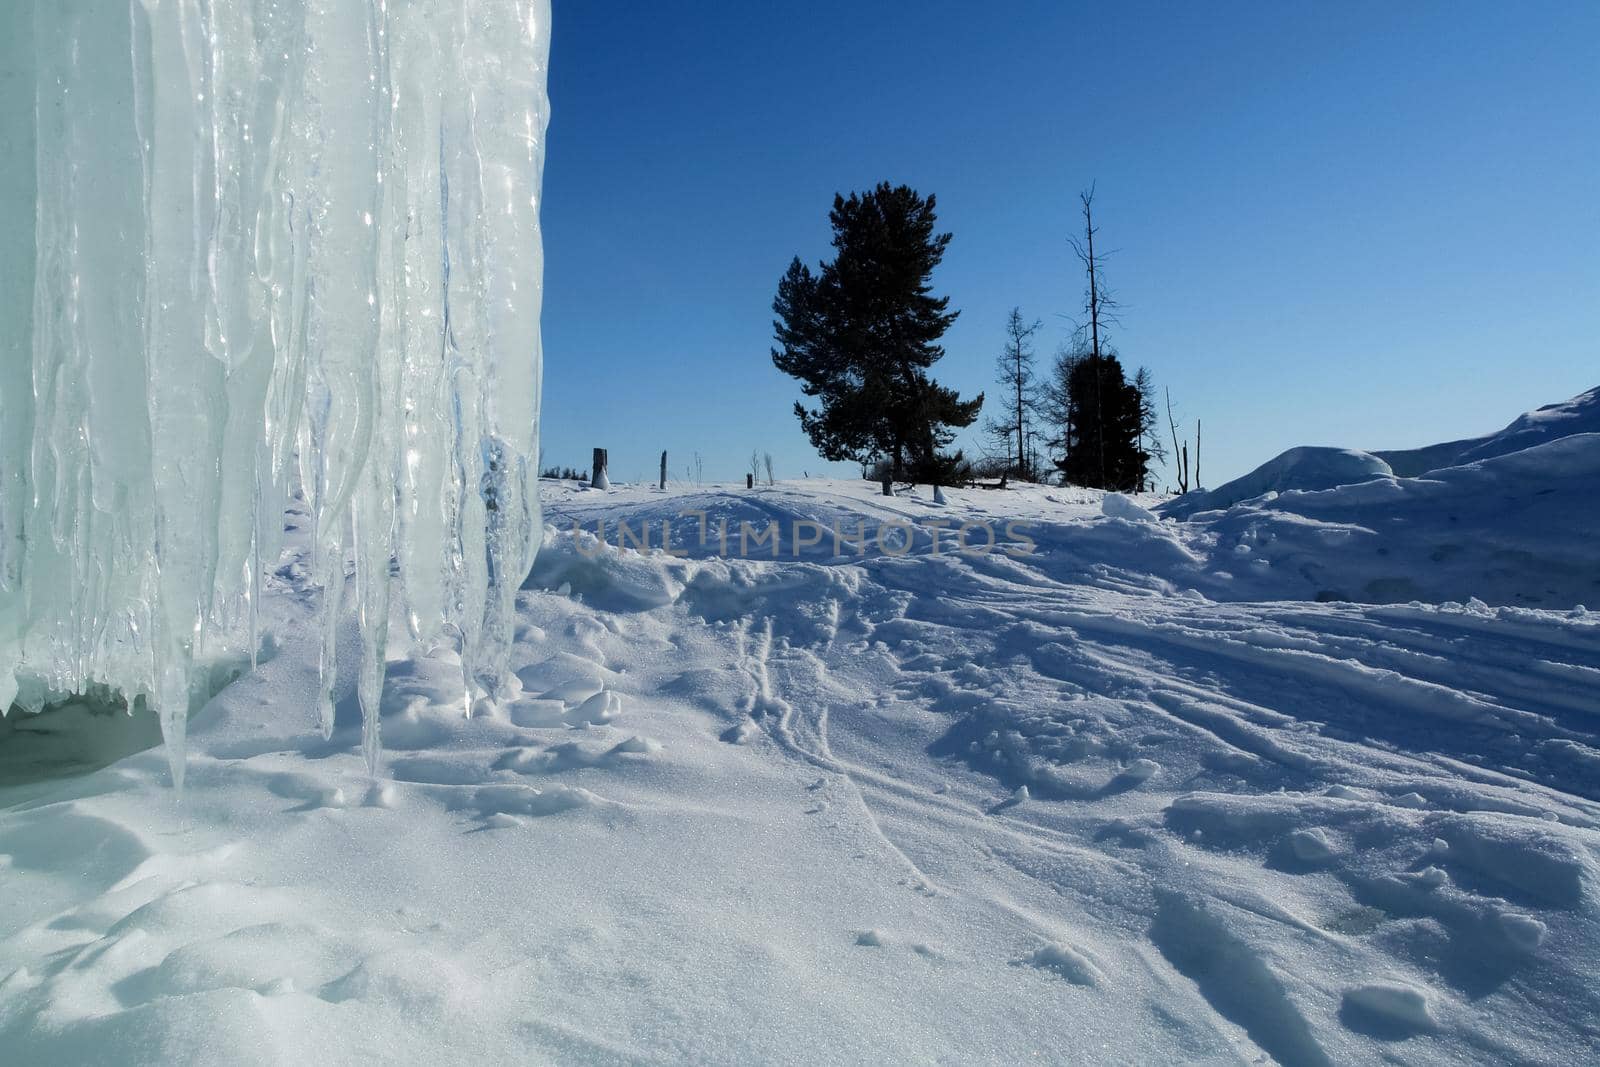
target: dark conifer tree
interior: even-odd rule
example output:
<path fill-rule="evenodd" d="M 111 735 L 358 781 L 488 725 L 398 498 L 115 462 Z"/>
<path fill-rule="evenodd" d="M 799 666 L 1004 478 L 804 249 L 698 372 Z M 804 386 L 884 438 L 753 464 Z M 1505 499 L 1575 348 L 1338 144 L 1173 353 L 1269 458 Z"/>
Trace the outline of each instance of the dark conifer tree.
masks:
<path fill-rule="evenodd" d="M 836 197 L 830 214 L 835 259 L 820 264 L 815 274 L 796 257 L 779 283 L 775 304 L 773 364 L 801 381 L 803 393 L 819 402 L 813 410 L 798 402 L 794 408 L 803 428 L 823 458 L 870 464 L 880 456 L 890 459 L 894 475 L 950 484 L 962 459 L 943 453 L 957 429 L 975 422 L 983 397 L 967 400 L 933 380 L 928 369 L 945 354 L 939 340 L 959 313 L 948 310 L 949 298 L 933 296 L 931 278 L 952 236 L 936 233 L 935 196 L 921 197 L 911 188 L 883 183 L 865 193 Z"/>
<path fill-rule="evenodd" d="M 1104 348 L 1098 361 L 1087 351 L 1064 352 L 1058 359 L 1048 390 L 1050 413 L 1058 421 L 1059 433 L 1054 442 L 1062 454 L 1055 464 L 1067 483 L 1089 487 L 1126 492 L 1141 491 L 1147 483 L 1150 454 L 1145 448 L 1146 426 L 1138 383 L 1129 381 L 1115 352 Z"/>

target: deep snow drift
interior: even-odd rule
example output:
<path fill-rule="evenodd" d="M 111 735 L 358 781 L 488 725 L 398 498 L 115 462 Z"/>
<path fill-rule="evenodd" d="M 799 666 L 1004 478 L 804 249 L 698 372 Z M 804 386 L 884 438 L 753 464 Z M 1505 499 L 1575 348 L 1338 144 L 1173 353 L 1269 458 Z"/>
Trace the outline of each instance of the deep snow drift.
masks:
<path fill-rule="evenodd" d="M 1191 521 L 1146 534 L 1180 539 L 1205 556 L 1205 565 L 1178 578 L 1219 599 L 1309 599 L 1390 602 L 1451 600 L 1564 608 L 1600 603 L 1600 554 L 1596 550 L 1600 506 L 1600 388 L 1520 417 L 1501 433 L 1402 453 L 1373 453 L 1323 448 L 1294 448 L 1239 479 L 1208 492 L 1194 492 L 1161 504 L 1161 514 Z M 1411 475 L 1398 474 L 1425 462 L 1439 464 Z"/>
<path fill-rule="evenodd" d="M 1592 1058 L 1600 998 L 1600 622 L 1593 613 L 1514 606 L 1558 575 L 1540 560 L 1505 560 L 1499 607 L 1468 599 L 1479 582 L 1446 559 L 1428 583 L 1459 588 L 1459 601 L 1372 606 L 1309 601 L 1306 564 L 1353 588 L 1369 571 L 1355 546 L 1422 545 L 1452 524 L 1428 505 L 1512 482 L 1489 464 L 1392 494 L 1408 523 L 1383 524 L 1379 500 L 1345 542 L 1323 536 L 1348 522 L 1245 506 L 1181 524 L 1155 518 L 1152 501 L 1041 487 L 880 498 L 875 484 L 819 482 L 592 491 L 546 482 L 547 539 L 517 607 L 510 692 L 461 719 L 460 661 L 449 645 L 393 656 L 382 698 L 387 778 L 366 775 L 356 695 L 341 682 L 332 738 L 310 737 L 287 708 L 310 708 L 317 692 L 316 588 L 302 502 L 261 604 L 270 657 L 196 715 L 188 794 L 176 804 L 154 750 L 90 774 L 0 789 L 0 1046 L 19 1062 L 189 1063 L 218 1048 L 243 1062 L 643 1062 L 1580 1063 Z M 5 746 L 16 758 L 93 760 L 69 744 L 82 709 L 25 718 Z M 1600 483 L 1555 463 L 1548 445 L 1521 453 L 1522 477 L 1580 507 Z M 1493 491 L 1462 522 L 1494 529 Z M 335 645 L 342 664 L 360 657 L 353 623 Z"/>
<path fill-rule="evenodd" d="M 1212 490 L 1197 490 L 1167 502 L 1162 509 L 1168 516 L 1187 517 L 1209 510 L 1219 510 L 1272 493 L 1320 491 L 1382 479 L 1422 477 L 1447 468 L 1479 463 L 1573 436 L 1600 433 L 1600 387 L 1565 402 L 1549 405 L 1523 415 L 1499 432 L 1478 438 L 1448 442 L 1411 450 L 1367 452 L 1350 449 L 1306 446 L 1290 449 L 1247 474 Z M 1542 466 L 1536 463 L 1530 473 L 1539 474 Z"/>
<path fill-rule="evenodd" d="M 207 695 L 207 667 L 230 651 L 256 657 L 263 577 L 277 566 L 284 506 L 294 487 L 307 493 L 310 584 L 322 590 L 323 694 L 286 714 L 331 731 L 334 639 L 346 610 L 361 618 L 358 683 L 373 768 L 392 589 L 402 594 L 412 638 L 429 643 L 444 632 L 458 642 L 469 689 L 503 690 L 515 595 L 541 531 L 536 486 L 542 265 L 538 210 L 547 102 L 548 0 L 407 0 L 385 4 L 216 0 L 210 3 L 8 3 L 0 13 L 0 144 L 6 155 L 0 207 L 11 226 L 0 248 L 0 712 L 87 691 L 156 707 L 180 785 L 187 712 Z"/>

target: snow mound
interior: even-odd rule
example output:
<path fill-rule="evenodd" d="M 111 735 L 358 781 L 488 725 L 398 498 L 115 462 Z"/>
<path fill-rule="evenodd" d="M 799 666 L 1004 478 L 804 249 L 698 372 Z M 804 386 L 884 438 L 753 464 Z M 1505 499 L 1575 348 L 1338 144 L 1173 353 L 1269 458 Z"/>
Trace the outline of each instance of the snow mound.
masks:
<path fill-rule="evenodd" d="M 1107 493 L 1102 502 L 1102 512 L 1106 517 L 1138 522 L 1152 522 L 1159 521 L 1155 514 L 1132 501 L 1129 497 L 1119 493 Z"/>
<path fill-rule="evenodd" d="M 1161 509 L 1164 514 L 1184 519 L 1203 511 L 1219 510 L 1272 493 L 1321 490 L 1393 476 L 1390 465 L 1374 454 L 1348 449 L 1306 446 L 1290 449 L 1250 473 L 1212 490 L 1196 490 L 1174 499 Z"/>
<path fill-rule="evenodd" d="M 1242 585 L 1235 595 L 1256 595 L 1275 585 L 1277 597 L 1371 602 L 1450 601 L 1571 608 L 1600 598 L 1600 491 L 1600 434 L 1580 434 L 1471 464 L 1443 469 L 1419 478 L 1388 478 L 1316 492 L 1295 492 L 1242 503 L 1210 517 L 1198 516 L 1217 538 L 1216 563 Z M 1245 549 L 1227 561 L 1230 548 Z"/>
<path fill-rule="evenodd" d="M 1599 390 L 1524 415 L 1499 434 L 1468 442 L 1454 442 L 1406 453 L 1373 453 L 1327 448 L 1296 448 L 1217 490 L 1192 492 L 1157 508 L 1164 516 L 1186 520 L 1169 534 L 1207 558 L 1194 567 L 1170 553 L 1145 552 L 1147 567 L 1218 600 L 1307 599 L 1389 603 L 1414 600 L 1571 608 L 1600 599 L 1600 544 L 1592 535 L 1600 521 L 1600 401 Z M 1161 535 L 1159 528 L 1146 535 L 1152 549 Z"/>

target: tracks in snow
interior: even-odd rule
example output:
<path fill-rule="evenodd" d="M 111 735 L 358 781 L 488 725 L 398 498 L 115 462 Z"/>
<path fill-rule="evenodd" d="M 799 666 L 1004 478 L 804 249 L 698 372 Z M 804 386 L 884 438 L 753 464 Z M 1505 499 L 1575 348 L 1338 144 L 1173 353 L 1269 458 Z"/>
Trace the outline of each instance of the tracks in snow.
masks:
<path fill-rule="evenodd" d="M 863 568 L 903 610 L 875 614 L 863 603 L 834 608 L 828 641 L 793 647 L 774 637 L 770 621 L 745 625 L 739 659 L 753 686 L 748 709 L 783 753 L 846 784 L 872 831 L 925 884 L 991 904 L 1049 943 L 1078 910 L 1120 927 L 1149 922 L 1145 940 L 1100 947 L 1097 970 L 1113 986 L 1133 973 L 1163 996 L 1198 995 L 1215 1015 L 1217 1031 L 1283 1062 L 1330 1062 L 1358 1036 L 1426 1040 L 1459 1005 L 1531 972 L 1533 958 L 1506 931 L 1542 931 L 1575 903 L 1535 919 L 1517 912 L 1549 889 L 1520 889 L 1518 868 L 1560 854 L 1547 873 L 1560 884 L 1588 863 L 1559 836 L 1600 826 L 1600 774 L 1582 762 L 1600 754 L 1600 629 L 1534 613 L 1503 613 L 1504 626 L 1466 611 L 1294 604 L 1229 604 L 1037 581 L 1007 568 L 884 566 Z M 943 716 L 951 736 L 928 747 L 1052 801 L 992 810 L 969 788 L 959 795 L 930 788 L 926 769 L 885 748 L 878 732 L 883 676 L 894 676 L 902 702 Z M 1458 1018 L 1456 1053 L 1471 1061 L 1506 1053 L 1489 1023 Z M 1327 970 L 1404 976 L 1372 992 L 1327 984 Z M 1405 924 L 1420 916 L 1440 925 L 1452 948 L 1444 959 Z M 1508 960 L 1478 975 L 1453 957 Z M 1218 978 L 1218 960 L 1246 985 Z M 969 841 L 970 855 L 940 842 Z"/>

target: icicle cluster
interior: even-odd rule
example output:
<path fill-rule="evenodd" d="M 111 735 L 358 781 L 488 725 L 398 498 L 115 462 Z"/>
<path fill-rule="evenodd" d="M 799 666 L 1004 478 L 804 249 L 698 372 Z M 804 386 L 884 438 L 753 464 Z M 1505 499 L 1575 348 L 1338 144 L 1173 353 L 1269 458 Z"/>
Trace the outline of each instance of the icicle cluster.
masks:
<path fill-rule="evenodd" d="M 547 111 L 549 0 L 14 0 L 0 14 L 0 210 L 10 229 L 0 245 L 0 711 L 103 685 L 146 701 L 159 713 L 176 784 L 182 783 L 185 720 L 206 658 L 227 647 L 254 650 L 263 569 L 275 565 L 288 495 L 302 490 L 311 509 L 323 639 L 321 729 L 331 732 L 335 630 L 353 608 L 363 641 L 358 691 L 369 765 L 377 770 L 378 713 L 392 596 L 403 596 L 413 641 L 458 640 L 468 696 L 503 686 L 515 591 L 531 566 L 541 529 L 536 487 L 542 272 L 539 195 Z"/>

